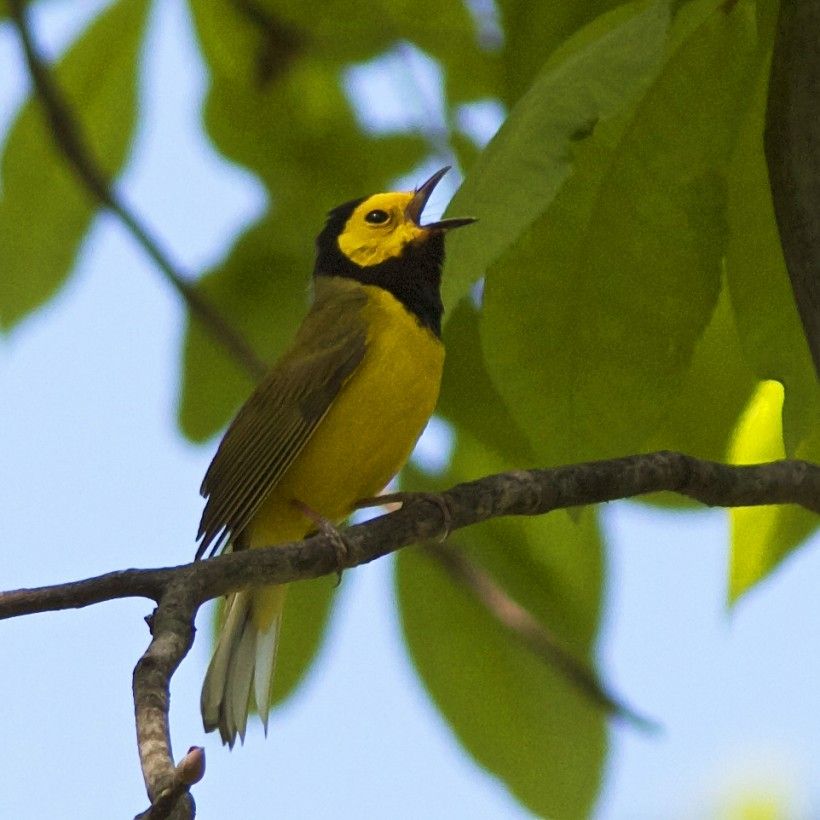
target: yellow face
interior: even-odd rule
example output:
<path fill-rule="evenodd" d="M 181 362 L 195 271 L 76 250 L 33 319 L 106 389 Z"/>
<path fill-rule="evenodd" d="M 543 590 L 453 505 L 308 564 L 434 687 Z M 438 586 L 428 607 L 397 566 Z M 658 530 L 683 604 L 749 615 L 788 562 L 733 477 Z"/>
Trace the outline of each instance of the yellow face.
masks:
<path fill-rule="evenodd" d="M 422 238 L 430 232 L 419 225 L 407 213 L 408 206 L 414 198 L 414 193 L 380 193 L 367 198 L 353 211 L 338 238 L 339 248 L 350 260 L 363 267 L 379 264 L 389 259 L 399 257 L 407 244 Z"/>

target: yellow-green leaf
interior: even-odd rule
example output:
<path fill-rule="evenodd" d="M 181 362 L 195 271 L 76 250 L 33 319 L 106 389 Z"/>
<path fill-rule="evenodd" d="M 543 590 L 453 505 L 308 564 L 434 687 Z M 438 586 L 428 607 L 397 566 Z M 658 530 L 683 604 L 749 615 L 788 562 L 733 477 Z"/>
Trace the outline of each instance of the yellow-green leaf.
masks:
<path fill-rule="evenodd" d="M 39 100 L 29 98 L 11 127 L 0 165 L 2 196 L 0 205 L 0 330 L 9 328 L 54 295 L 68 277 L 81 244 L 98 206 L 80 183 L 57 147 Z M 100 14 L 60 60 L 54 77 L 104 172 L 112 179 L 121 169 L 131 145 L 137 114 L 137 66 L 148 0 L 120 0 Z"/>
<path fill-rule="evenodd" d="M 795 505 L 772 505 L 757 507 L 734 508 L 730 511 L 731 527 L 731 550 L 729 580 L 729 599 L 732 604 L 753 586 L 766 577 L 818 527 L 817 516 Z M 772 380 L 761 382 L 749 403 L 738 425 L 730 453 L 730 461 L 739 464 L 766 462 L 784 458 L 784 451 L 781 420 L 784 392 L 781 383 Z M 816 462 L 820 461 L 820 429 L 816 424 L 812 434 L 798 446 L 796 457 Z"/>

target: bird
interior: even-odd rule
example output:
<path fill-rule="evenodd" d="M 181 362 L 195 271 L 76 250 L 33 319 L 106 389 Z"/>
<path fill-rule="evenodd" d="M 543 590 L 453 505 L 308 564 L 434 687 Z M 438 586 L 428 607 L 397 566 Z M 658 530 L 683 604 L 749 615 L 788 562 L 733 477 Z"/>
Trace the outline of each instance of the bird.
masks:
<path fill-rule="evenodd" d="M 440 292 L 446 232 L 475 222 L 471 217 L 452 218 L 421 224 L 422 211 L 449 166 L 439 170 L 412 192 L 379 193 L 346 202 L 331 210 L 316 242 L 312 302 L 289 348 L 280 356 L 230 423 L 204 477 L 200 492 L 206 500 L 198 532 L 197 560 L 223 550 L 233 552 L 299 540 L 315 530 L 332 528 L 350 515 L 359 500 L 377 495 L 403 466 L 434 410 L 438 397 L 445 354 L 441 336 L 443 308 Z M 205 731 L 218 729 L 223 743 L 232 748 L 238 737 L 244 741 L 252 698 L 267 734 L 271 689 L 287 585 L 273 585 L 235 592 L 226 598 L 224 618 L 203 684 L 200 705 Z"/>

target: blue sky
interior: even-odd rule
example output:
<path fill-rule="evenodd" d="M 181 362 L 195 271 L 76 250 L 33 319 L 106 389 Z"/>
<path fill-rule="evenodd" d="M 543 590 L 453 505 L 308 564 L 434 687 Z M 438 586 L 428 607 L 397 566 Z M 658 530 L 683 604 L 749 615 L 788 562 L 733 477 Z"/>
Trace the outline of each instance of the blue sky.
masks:
<path fill-rule="evenodd" d="M 820 539 L 816 539 L 731 614 L 725 609 L 726 517 L 721 511 L 674 514 L 614 503 L 604 517 L 610 540 L 607 615 L 598 655 L 609 684 L 666 727 L 659 737 L 616 726 L 597 818 L 730 817 L 721 807 L 751 792 L 771 796 L 783 809 L 783 817 L 805 817 L 820 810 L 820 716 L 818 707 Z M 216 442 L 197 448 L 180 438 L 174 422 L 183 310 L 129 237 L 107 216 L 97 219 L 70 282 L 53 302 L 0 341 L 0 537 L 2 589 L 58 582 L 131 566 L 161 566 L 190 559 L 201 505 L 197 489 Z M 208 654 L 208 610 L 199 615 L 200 638 L 173 680 L 172 728 L 178 756 L 191 744 L 206 745 L 208 765 L 205 780 L 195 788 L 200 818 L 256 817 L 528 818 L 497 781 L 467 758 L 433 707 L 404 653 L 392 600 L 389 559 L 346 574 L 331 633 L 305 686 L 272 720 L 267 740 L 255 724 L 244 747 L 229 752 L 201 729 L 197 700 Z M 147 642 L 147 601 L 134 600 L 4 622 L 0 629 L 4 673 L 1 679 L 0 816 L 82 818 L 132 815 L 146 805 L 134 743 L 130 675 Z M 142 79 L 145 123 L 120 187 L 181 265 L 194 273 L 218 259 L 228 239 L 263 208 L 262 193 L 251 177 L 216 156 L 199 131 L 198 106 L 206 85 L 182 0 L 157 0 Z M 37 8 L 37 31 L 49 53 L 57 53 L 99 2 L 54 0 Z M 25 94 L 26 79 L 10 27 L 0 27 L 0 135 Z"/>

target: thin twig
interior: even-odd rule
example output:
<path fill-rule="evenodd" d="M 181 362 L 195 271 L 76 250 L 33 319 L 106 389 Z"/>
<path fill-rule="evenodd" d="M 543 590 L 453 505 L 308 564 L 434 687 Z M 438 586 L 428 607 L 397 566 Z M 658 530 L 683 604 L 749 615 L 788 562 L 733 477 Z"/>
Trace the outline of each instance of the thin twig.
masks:
<path fill-rule="evenodd" d="M 56 145 L 81 183 L 102 207 L 112 212 L 126 228 L 162 273 L 167 282 L 180 294 L 193 316 L 197 318 L 205 330 L 244 368 L 258 380 L 267 372 L 267 366 L 258 356 L 242 335 L 237 332 L 197 288 L 195 284 L 182 275 L 134 213 L 118 196 L 84 137 L 80 123 L 73 115 L 33 40 L 27 18 L 25 0 L 9 0 L 11 19 L 18 33 L 37 97 L 42 106 Z"/>
<path fill-rule="evenodd" d="M 613 715 L 627 721 L 644 730 L 657 730 L 657 724 L 641 715 L 606 690 L 591 667 L 576 656 L 543 624 L 529 611 L 512 598 L 487 571 L 466 556 L 464 552 L 449 545 L 428 542 L 424 547 L 447 571 L 452 579 L 469 590 L 484 609 L 488 612 L 533 654 L 559 673 L 562 677 L 591 701 Z"/>

